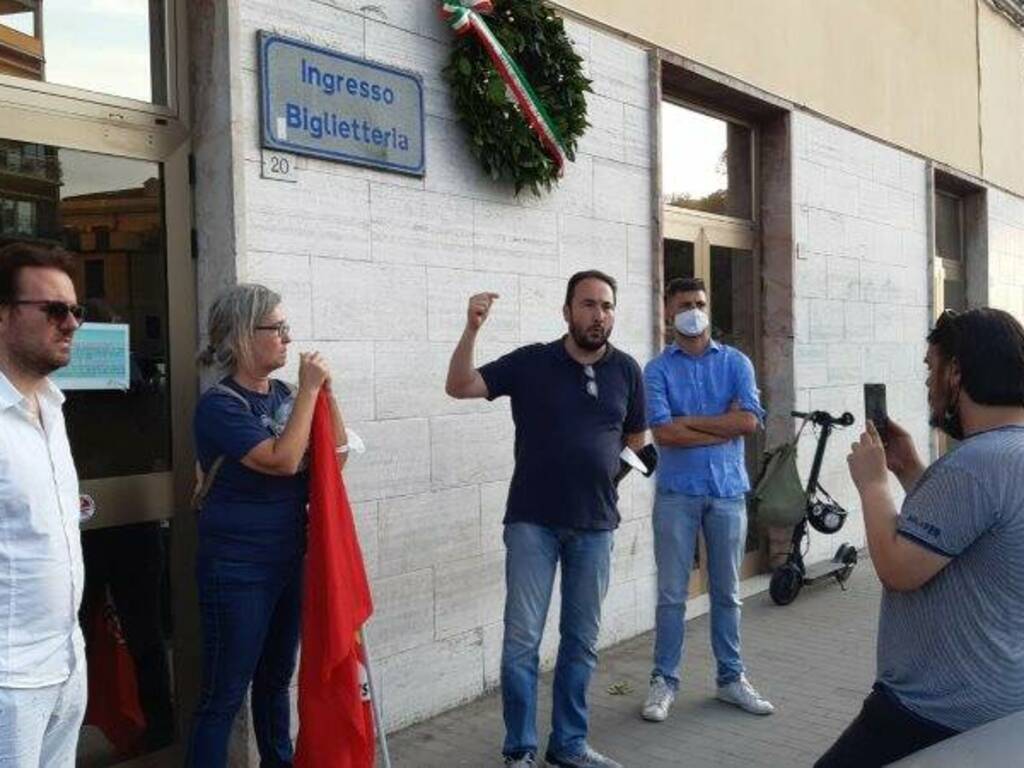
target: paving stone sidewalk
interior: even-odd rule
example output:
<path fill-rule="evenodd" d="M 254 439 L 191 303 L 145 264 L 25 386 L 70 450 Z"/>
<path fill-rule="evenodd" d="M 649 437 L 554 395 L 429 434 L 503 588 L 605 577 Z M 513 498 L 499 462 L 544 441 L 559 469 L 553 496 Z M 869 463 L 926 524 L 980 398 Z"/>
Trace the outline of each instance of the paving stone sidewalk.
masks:
<path fill-rule="evenodd" d="M 603 651 L 591 687 L 591 744 L 622 763 L 627 768 L 711 766 L 726 768 L 811 766 L 856 714 L 873 681 L 876 631 L 880 587 L 869 561 L 860 562 L 843 592 L 833 581 L 805 588 L 794 603 L 784 608 L 775 607 L 765 591 L 744 600 L 744 655 L 752 681 L 777 707 L 775 715 L 757 718 L 714 700 L 714 664 L 709 643 L 707 614 L 687 623 L 687 647 L 682 689 L 668 720 L 658 725 L 642 721 L 638 713 L 646 691 L 653 634 L 648 633 Z M 391 735 L 389 742 L 393 768 L 500 767 L 500 747 L 503 734 L 500 699 L 495 691 L 471 703 Z M 551 673 L 546 673 L 541 680 L 538 721 L 543 747 L 550 717 Z M 629 691 L 612 695 L 610 689 Z"/>

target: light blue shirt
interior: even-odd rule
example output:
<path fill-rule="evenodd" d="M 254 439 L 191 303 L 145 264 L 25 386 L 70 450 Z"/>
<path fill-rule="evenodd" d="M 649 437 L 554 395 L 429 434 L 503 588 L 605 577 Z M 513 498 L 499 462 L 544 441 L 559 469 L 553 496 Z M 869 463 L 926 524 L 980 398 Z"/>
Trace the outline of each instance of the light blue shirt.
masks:
<path fill-rule="evenodd" d="M 692 356 L 673 343 L 645 366 L 648 422 L 652 429 L 681 416 L 715 416 L 725 414 L 734 402 L 763 422 L 764 412 L 761 406 L 752 363 L 740 350 L 712 341 L 702 355 Z M 696 496 L 731 498 L 744 494 L 750 487 L 745 461 L 743 437 L 738 437 L 725 443 L 698 447 L 661 446 L 657 475 L 657 490 Z"/>

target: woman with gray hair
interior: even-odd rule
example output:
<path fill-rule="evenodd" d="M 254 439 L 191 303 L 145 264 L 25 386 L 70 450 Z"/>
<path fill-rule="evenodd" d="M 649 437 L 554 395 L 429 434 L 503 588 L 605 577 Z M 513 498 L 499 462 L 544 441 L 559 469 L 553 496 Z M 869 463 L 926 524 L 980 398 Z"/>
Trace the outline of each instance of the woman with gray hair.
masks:
<path fill-rule="evenodd" d="M 187 764 L 196 768 L 225 767 L 232 723 L 250 684 L 254 728 L 262 766 L 292 765 L 289 690 L 297 656 L 308 491 L 305 461 L 315 405 L 321 388 L 329 393 L 341 463 L 346 458 L 347 446 L 343 421 L 331 390 L 331 374 L 319 352 L 301 353 L 296 389 L 270 375 L 286 364 L 290 334 L 278 294 L 261 285 L 243 284 L 226 290 L 210 308 L 208 324 L 209 344 L 199 355 L 200 364 L 221 369 L 227 375 L 203 394 L 196 409 L 194 425 L 200 479 L 194 506 L 200 508 L 197 571 L 203 639 L 203 683 L 188 749 Z"/>

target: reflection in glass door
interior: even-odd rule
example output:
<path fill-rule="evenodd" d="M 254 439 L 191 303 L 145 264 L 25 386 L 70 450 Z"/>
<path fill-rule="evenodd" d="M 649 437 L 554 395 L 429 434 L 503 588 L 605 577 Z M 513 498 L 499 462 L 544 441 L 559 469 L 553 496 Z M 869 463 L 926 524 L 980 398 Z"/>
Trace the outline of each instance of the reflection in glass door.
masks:
<path fill-rule="evenodd" d="M 99 388 L 68 389 L 64 412 L 83 491 L 95 497 L 96 514 L 81 535 L 86 569 L 85 592 L 80 617 L 87 642 L 89 678 L 89 707 L 80 742 L 78 765 L 101 768 L 169 746 L 175 737 L 171 657 L 172 625 L 168 552 L 173 506 L 169 377 L 167 274 L 163 183 L 159 163 L 112 157 L 36 144 L 0 139 L 0 240 L 25 239 L 62 245 L 76 256 L 74 280 L 78 300 L 86 306 L 86 322 L 126 326 L 129 340 L 129 378 L 127 390 Z"/>
<path fill-rule="evenodd" d="M 755 338 L 755 311 L 757 304 L 753 259 L 751 250 L 712 245 L 710 251 L 709 297 L 714 297 L 711 301 L 711 321 L 714 337 L 721 342 L 739 349 L 752 360 L 756 360 Z"/>
<path fill-rule="evenodd" d="M 168 2 L 164 0 L 0 0 L 0 74 L 72 87 L 160 105 L 168 104 L 167 62 Z"/>

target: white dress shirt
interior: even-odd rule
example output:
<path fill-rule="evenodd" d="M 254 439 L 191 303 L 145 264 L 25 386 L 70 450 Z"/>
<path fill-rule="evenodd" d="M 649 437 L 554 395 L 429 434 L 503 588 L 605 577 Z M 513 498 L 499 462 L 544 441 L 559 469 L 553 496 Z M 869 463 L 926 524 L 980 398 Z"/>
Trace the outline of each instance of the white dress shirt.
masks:
<path fill-rule="evenodd" d="M 0 687 L 35 688 L 65 682 L 77 664 L 84 663 L 84 643 L 77 616 L 82 596 L 84 573 L 79 528 L 79 497 L 78 480 L 68 442 L 62 408 L 64 396 L 48 379 L 37 395 L 41 424 L 29 408 L 29 402 L 0 372 Z"/>

